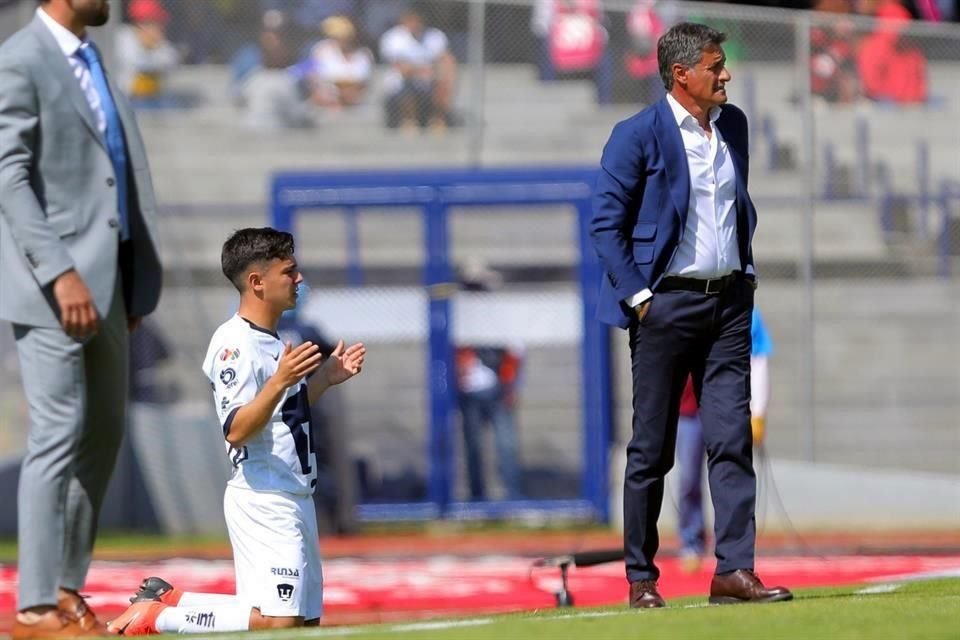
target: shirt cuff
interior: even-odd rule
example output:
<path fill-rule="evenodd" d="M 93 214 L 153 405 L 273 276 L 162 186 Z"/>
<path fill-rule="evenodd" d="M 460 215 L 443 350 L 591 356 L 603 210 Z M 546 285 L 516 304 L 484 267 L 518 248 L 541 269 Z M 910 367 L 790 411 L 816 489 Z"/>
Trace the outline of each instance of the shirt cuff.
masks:
<path fill-rule="evenodd" d="M 645 289 L 625 299 L 628 306 L 634 308 L 652 297 L 653 293 L 650 289 Z"/>

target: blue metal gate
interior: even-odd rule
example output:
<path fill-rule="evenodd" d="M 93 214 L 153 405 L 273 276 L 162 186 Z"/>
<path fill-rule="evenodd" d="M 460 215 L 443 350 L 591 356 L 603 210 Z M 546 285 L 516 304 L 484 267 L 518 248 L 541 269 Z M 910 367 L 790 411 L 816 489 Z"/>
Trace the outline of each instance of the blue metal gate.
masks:
<path fill-rule="evenodd" d="M 358 207 L 414 207 L 422 210 L 426 261 L 422 280 L 428 292 L 429 361 L 428 366 L 429 445 L 428 502 L 408 504 L 360 504 L 359 517 L 365 520 L 456 518 L 506 518 L 522 513 L 542 512 L 569 517 L 602 521 L 608 520 L 608 447 L 610 442 L 612 401 L 609 332 L 594 319 L 602 270 L 589 241 L 590 201 L 596 173 L 592 168 L 553 168 L 549 169 L 506 169 L 320 173 L 294 172 L 275 174 L 272 186 L 271 218 L 276 228 L 293 232 L 297 215 L 309 208 L 311 214 L 336 210 L 345 213 L 348 249 L 348 274 L 352 284 L 363 282 L 356 220 Z M 577 213 L 580 261 L 578 270 L 582 307 L 581 382 L 582 442 L 584 458 L 580 498 L 568 500 L 533 500 L 474 502 L 459 502 L 452 500 L 451 439 L 454 402 L 451 295 L 455 289 L 449 252 L 448 221 L 451 207 L 547 205 L 555 204 L 572 205 Z"/>

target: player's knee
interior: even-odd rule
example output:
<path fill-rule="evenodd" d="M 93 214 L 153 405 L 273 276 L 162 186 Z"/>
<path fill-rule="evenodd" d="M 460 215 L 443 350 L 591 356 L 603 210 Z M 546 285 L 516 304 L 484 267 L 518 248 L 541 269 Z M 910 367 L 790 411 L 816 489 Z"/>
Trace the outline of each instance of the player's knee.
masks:
<path fill-rule="evenodd" d="M 258 609 L 253 609 L 251 613 L 250 624 L 249 626 L 250 630 L 257 630 L 280 629 L 302 627 L 304 626 L 304 618 L 291 616 L 268 616 L 261 614 Z"/>

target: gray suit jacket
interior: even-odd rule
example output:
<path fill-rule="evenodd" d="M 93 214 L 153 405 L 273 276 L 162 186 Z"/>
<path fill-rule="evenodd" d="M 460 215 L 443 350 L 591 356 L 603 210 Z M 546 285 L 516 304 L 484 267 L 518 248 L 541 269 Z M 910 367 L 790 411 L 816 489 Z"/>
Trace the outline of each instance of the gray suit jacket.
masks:
<path fill-rule="evenodd" d="M 37 17 L 0 46 L 0 319 L 32 326 L 59 327 L 60 312 L 52 294 L 52 282 L 66 270 L 74 267 L 88 285 L 101 317 L 106 318 L 119 274 L 118 263 L 119 225 L 115 174 L 103 138 L 96 127 L 94 115 L 70 65 L 50 31 Z M 143 143 L 131 109 L 116 87 L 110 86 L 127 136 L 130 194 L 129 217 L 132 257 L 125 270 L 127 315 L 144 316 L 156 309 L 161 289 L 161 266 L 158 258 L 155 199 Z"/>

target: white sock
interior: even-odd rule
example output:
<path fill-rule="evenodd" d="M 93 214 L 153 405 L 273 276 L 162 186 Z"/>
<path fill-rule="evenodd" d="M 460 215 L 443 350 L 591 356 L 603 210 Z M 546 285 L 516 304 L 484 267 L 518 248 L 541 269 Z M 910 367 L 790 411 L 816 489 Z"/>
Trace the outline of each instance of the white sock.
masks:
<path fill-rule="evenodd" d="M 183 592 L 176 606 L 181 607 L 224 605 L 240 604 L 236 595 L 193 592 Z"/>
<path fill-rule="evenodd" d="M 211 606 L 187 606 L 168 607 L 159 614 L 156 623 L 156 630 L 161 633 L 204 633 L 248 630 L 251 607 L 237 604 L 221 605 Z"/>

